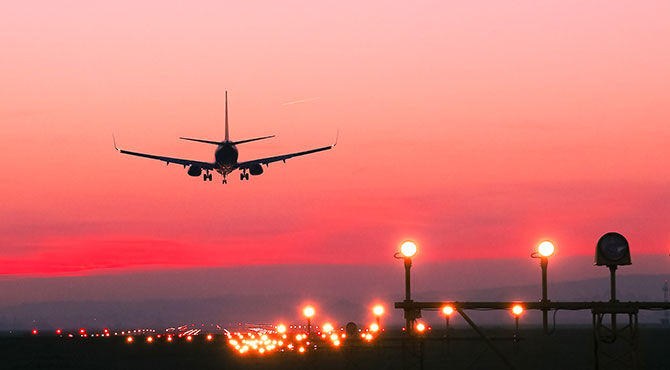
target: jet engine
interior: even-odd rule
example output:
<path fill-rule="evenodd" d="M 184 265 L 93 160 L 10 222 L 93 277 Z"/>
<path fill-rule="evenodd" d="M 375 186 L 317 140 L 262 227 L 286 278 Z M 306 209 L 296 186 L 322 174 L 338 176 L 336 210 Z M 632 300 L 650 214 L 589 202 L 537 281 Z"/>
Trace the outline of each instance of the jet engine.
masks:
<path fill-rule="evenodd" d="M 194 165 L 191 165 L 188 170 L 188 175 L 191 176 L 196 177 L 201 175 L 202 171 L 203 170 L 199 167 Z"/>
<path fill-rule="evenodd" d="M 255 176 L 260 175 L 263 173 L 263 169 L 261 165 L 260 164 L 256 164 L 249 167 L 249 172 L 250 174 Z"/>

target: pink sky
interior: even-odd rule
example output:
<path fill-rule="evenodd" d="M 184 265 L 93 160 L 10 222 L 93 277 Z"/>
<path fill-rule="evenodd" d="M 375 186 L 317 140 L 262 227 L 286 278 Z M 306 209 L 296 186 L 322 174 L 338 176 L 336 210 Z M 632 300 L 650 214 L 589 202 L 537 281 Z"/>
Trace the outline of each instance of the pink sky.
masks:
<path fill-rule="evenodd" d="M 393 263 L 391 256 L 400 240 L 414 237 L 421 245 L 421 258 L 434 262 L 482 257 L 526 258 L 536 243 L 545 238 L 557 240 L 559 255 L 592 255 L 598 236 L 615 229 L 628 237 L 633 253 L 667 256 L 670 246 L 669 98 L 670 94 L 670 5 L 667 1 L 549 2 L 524 1 L 451 4 L 443 1 L 405 3 L 342 1 L 327 5 L 315 1 L 221 2 L 25 2 L 8 2 L 0 14 L 0 110 L 2 158 L 0 224 L 0 275 L 36 275 L 87 274 L 128 269 L 298 263 Z M 242 183 L 233 176 L 226 186 L 189 177 L 183 168 L 118 154 L 112 147 L 111 133 L 125 149 L 212 161 L 212 146 L 177 140 L 178 135 L 223 140 L 223 90 L 229 90 L 231 130 L 233 140 L 277 133 L 277 139 L 239 146 L 241 160 L 330 144 L 339 128 L 341 141 L 335 150 L 270 166 L 263 175 Z"/>

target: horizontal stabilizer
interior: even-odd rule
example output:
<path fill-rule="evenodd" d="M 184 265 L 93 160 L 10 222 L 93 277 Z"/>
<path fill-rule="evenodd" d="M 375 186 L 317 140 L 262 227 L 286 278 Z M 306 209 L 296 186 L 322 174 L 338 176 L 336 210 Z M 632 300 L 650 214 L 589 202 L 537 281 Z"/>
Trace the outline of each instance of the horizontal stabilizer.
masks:
<path fill-rule="evenodd" d="M 269 135 L 271 136 L 267 136 L 255 138 L 238 141 L 231 143 L 236 145 L 237 144 L 245 143 L 254 141 L 266 139 L 275 137 L 275 135 Z"/>
<path fill-rule="evenodd" d="M 183 137 L 179 137 L 179 139 L 204 143 L 218 145 L 222 144 L 222 142 L 216 141 L 205 140 L 199 139 L 189 138 Z"/>

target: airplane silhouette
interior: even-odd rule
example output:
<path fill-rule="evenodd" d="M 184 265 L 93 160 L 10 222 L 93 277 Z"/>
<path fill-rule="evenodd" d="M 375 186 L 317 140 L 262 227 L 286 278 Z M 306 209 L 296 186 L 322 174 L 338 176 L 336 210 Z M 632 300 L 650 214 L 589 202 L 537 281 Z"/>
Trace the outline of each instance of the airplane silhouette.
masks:
<path fill-rule="evenodd" d="M 188 165 L 188 175 L 195 177 L 200 176 L 204 170 L 203 181 L 212 181 L 212 175 L 209 171 L 216 171 L 223 176 L 222 184 L 227 184 L 227 175 L 236 170 L 240 170 L 240 180 L 249 180 L 249 174 L 255 176 L 263 173 L 262 164 L 267 166 L 271 163 L 281 161 L 285 162 L 288 159 L 331 149 L 335 147 L 337 143 L 337 136 L 334 144 L 304 151 L 251 160 L 250 161 L 238 162 L 238 151 L 236 145 L 249 142 L 266 139 L 274 137 L 273 135 L 237 141 L 230 141 L 229 136 L 227 91 L 225 93 L 225 140 L 221 141 L 214 141 L 182 137 L 179 139 L 215 145 L 217 146 L 214 155 L 215 161 L 211 163 L 193 160 L 168 157 L 123 150 L 118 148 L 114 137 L 114 147 L 119 153 L 163 161 L 167 164 L 174 163 L 183 165 L 185 169 Z"/>

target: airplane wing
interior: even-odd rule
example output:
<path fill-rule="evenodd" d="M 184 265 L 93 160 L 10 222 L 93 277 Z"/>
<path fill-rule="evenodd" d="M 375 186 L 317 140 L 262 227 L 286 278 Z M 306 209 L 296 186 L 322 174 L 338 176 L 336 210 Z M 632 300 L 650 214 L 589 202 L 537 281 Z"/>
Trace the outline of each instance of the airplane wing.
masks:
<path fill-rule="evenodd" d="M 179 164 L 185 166 L 189 166 L 194 165 L 206 170 L 215 170 L 215 164 L 206 162 L 184 159 L 161 156 L 136 152 L 128 151 L 118 148 L 114 142 L 114 148 L 121 153 L 124 154 L 142 157 L 152 159 L 163 161 L 167 164 L 174 163 Z"/>
<path fill-rule="evenodd" d="M 237 168 L 240 169 L 248 169 L 255 165 L 262 164 L 267 165 L 273 162 L 282 161 L 284 162 L 288 159 L 295 157 L 314 153 L 331 149 L 336 145 L 330 145 L 324 147 L 293 153 L 264 158 L 247 161 L 238 163 Z"/>

